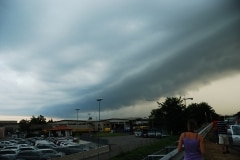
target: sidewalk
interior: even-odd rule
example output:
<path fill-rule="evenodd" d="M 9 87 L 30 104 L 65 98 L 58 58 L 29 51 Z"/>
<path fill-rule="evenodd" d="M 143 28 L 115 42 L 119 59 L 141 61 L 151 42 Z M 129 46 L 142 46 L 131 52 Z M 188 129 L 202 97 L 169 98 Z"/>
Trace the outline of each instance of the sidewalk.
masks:
<path fill-rule="evenodd" d="M 222 153 L 219 145 L 207 139 L 205 141 L 205 145 L 206 151 L 205 160 L 240 160 L 240 146 L 230 146 L 230 150 L 229 148 L 230 153 L 228 154 L 224 154 Z"/>

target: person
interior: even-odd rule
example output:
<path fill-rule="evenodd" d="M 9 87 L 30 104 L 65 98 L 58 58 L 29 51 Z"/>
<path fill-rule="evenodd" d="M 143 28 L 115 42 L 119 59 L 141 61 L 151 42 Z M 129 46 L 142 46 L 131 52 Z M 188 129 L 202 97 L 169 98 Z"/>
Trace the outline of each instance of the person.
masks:
<path fill-rule="evenodd" d="M 227 124 L 224 120 L 224 116 L 221 116 L 220 119 L 217 124 L 217 127 L 219 139 L 219 145 L 221 146 L 221 150 L 223 154 L 228 153 L 229 153 L 229 147 L 228 149 L 229 142 L 227 134 Z"/>
<path fill-rule="evenodd" d="M 178 152 L 180 152 L 184 150 L 184 160 L 203 160 L 203 156 L 205 152 L 204 142 L 203 137 L 199 134 L 195 132 L 197 125 L 196 121 L 191 119 L 192 120 L 188 120 L 187 125 L 187 132 L 182 132 L 179 138 L 178 148 Z"/>
<path fill-rule="evenodd" d="M 216 144 L 218 144 L 218 140 L 219 142 L 218 137 L 217 124 L 218 121 L 216 120 L 215 119 L 212 123 L 213 130 L 214 134 L 214 139 Z"/>

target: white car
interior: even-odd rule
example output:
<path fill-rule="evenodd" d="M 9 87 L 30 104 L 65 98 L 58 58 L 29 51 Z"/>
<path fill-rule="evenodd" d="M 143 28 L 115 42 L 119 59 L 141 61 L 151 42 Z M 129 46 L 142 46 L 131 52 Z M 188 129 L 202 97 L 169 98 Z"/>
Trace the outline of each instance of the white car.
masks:
<path fill-rule="evenodd" d="M 20 146 L 19 151 L 25 151 L 28 150 L 26 151 L 33 150 L 37 150 L 37 148 L 33 146 L 23 146 L 25 147 L 21 147 Z"/>
<path fill-rule="evenodd" d="M 19 149 L 20 147 L 16 145 L 12 146 L 7 146 L 2 149 L 5 150 L 14 150 L 19 151 Z"/>
<path fill-rule="evenodd" d="M 4 149 L 0 151 L 0 155 L 7 155 L 12 157 L 16 156 L 19 151 L 10 149 Z"/>
<path fill-rule="evenodd" d="M 54 143 L 47 140 L 39 140 L 35 141 L 35 146 L 36 146 L 40 144 L 54 144 Z"/>
<path fill-rule="evenodd" d="M 9 141 L 0 141 L 0 145 L 3 146 L 11 146 L 15 144 Z"/>
<path fill-rule="evenodd" d="M 141 137 L 142 135 L 142 131 L 140 130 L 136 130 L 135 132 L 134 130 L 134 135 L 137 137 Z"/>
<path fill-rule="evenodd" d="M 72 142 L 62 142 L 61 141 L 60 146 L 76 146 L 80 144 L 73 142 Z"/>
<path fill-rule="evenodd" d="M 240 125 L 230 125 L 228 131 L 229 139 L 230 143 L 232 143 L 234 145 L 240 145 Z"/>

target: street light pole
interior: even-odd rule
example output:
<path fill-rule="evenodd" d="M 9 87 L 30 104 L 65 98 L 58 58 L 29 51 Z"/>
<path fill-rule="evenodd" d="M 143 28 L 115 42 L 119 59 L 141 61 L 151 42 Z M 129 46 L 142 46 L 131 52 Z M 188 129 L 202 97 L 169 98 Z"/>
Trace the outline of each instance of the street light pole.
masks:
<path fill-rule="evenodd" d="M 100 102 L 104 99 L 101 98 L 96 99 L 98 102 L 99 112 L 99 116 L 98 123 L 99 121 L 98 127 L 98 131 L 100 131 L 100 127 L 99 129 L 100 123 Z"/>
<path fill-rule="evenodd" d="M 100 133 L 100 103 L 103 99 L 102 98 L 99 98 L 95 100 L 98 101 L 99 114 L 98 125 L 98 134 Z M 99 160 L 99 152 L 100 144 L 100 140 L 99 135 L 98 136 L 98 160 Z"/>
<path fill-rule="evenodd" d="M 80 109 L 75 109 L 77 112 L 77 122 L 78 120 L 78 113 Z"/>
<path fill-rule="evenodd" d="M 185 107 L 186 107 L 186 100 L 193 100 L 193 98 L 183 98 Z"/>
<path fill-rule="evenodd" d="M 75 109 L 77 113 L 77 117 L 76 128 L 78 125 L 78 113 L 80 109 L 76 108 L 78 109 Z"/>

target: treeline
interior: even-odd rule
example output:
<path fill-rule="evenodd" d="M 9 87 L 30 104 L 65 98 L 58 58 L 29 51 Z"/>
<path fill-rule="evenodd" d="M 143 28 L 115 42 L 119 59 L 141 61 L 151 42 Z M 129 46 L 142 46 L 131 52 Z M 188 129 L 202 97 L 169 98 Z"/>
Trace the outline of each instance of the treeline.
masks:
<path fill-rule="evenodd" d="M 188 119 L 195 119 L 200 127 L 204 124 L 212 122 L 212 121 L 217 119 L 221 116 L 220 115 L 216 113 L 214 109 L 205 102 L 199 103 L 200 104 L 195 103 L 191 103 L 191 104 L 186 106 L 186 100 L 183 99 L 185 98 L 179 97 L 167 97 L 164 102 L 157 102 L 158 108 L 151 111 L 149 118 L 149 123 L 150 127 L 155 128 L 166 129 L 170 132 L 174 134 L 177 134 L 181 132 L 186 130 L 186 124 Z M 38 125 L 45 125 L 45 124 L 53 122 L 53 120 L 46 121 L 45 117 L 41 115 L 37 116 L 39 117 L 32 116 L 31 120 L 26 120 L 22 119 L 19 123 L 19 130 L 25 132 L 29 132 L 31 128 L 31 126 Z M 240 112 L 239 112 L 234 115 L 231 116 L 240 116 Z"/>
<path fill-rule="evenodd" d="M 169 98 L 169 97 L 163 102 L 157 102 L 158 106 L 158 108 L 151 111 L 151 113 L 149 117 L 151 126 L 151 123 L 153 128 L 163 128 L 174 134 L 178 134 L 178 133 L 186 130 L 186 124 L 188 119 L 195 119 L 200 127 L 201 125 L 212 122 L 213 120 L 218 119 L 220 115 L 216 113 L 214 109 L 205 102 L 199 103 L 200 104 L 194 103 L 193 103 L 187 106 L 185 104 L 186 100 L 183 99 L 185 98 L 179 97 L 180 98 L 175 97 Z M 240 115 L 239 111 L 235 116 Z"/>
<path fill-rule="evenodd" d="M 30 120 L 26 120 L 24 119 L 20 120 L 19 125 L 19 131 L 25 132 L 29 132 L 29 131 L 31 127 L 31 126 L 36 125 L 45 125 L 45 124 L 53 122 L 53 120 L 52 119 L 48 121 L 46 121 L 46 118 L 44 116 L 40 115 L 38 117 L 32 116 Z"/>

